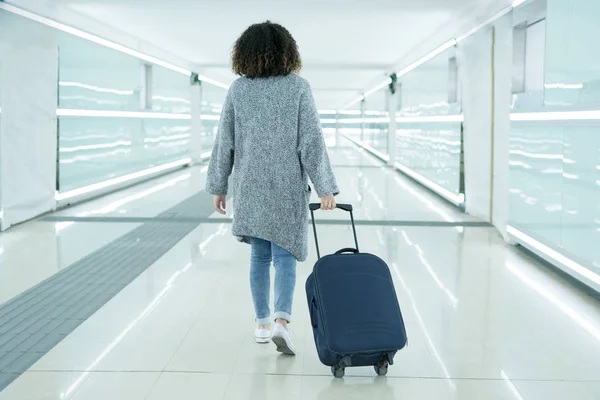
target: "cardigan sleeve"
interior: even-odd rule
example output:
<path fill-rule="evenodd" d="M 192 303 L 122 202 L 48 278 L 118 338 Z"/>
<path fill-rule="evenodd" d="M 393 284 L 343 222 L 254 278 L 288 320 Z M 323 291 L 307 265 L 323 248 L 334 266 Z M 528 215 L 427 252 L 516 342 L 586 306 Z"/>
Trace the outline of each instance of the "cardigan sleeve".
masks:
<path fill-rule="evenodd" d="M 312 182 L 319 197 L 323 197 L 329 195 L 337 195 L 339 191 L 331 166 L 320 123 L 320 119 L 312 93 L 310 86 L 306 82 L 306 87 L 303 92 L 300 99 L 299 118 L 299 151 L 301 164 Z"/>
<path fill-rule="evenodd" d="M 226 97 L 221 114 L 218 131 L 213 148 L 208 170 L 206 184 L 206 192 L 218 196 L 226 196 L 228 191 L 228 181 L 233 168 L 234 162 L 235 114 L 232 98 L 231 88 Z"/>

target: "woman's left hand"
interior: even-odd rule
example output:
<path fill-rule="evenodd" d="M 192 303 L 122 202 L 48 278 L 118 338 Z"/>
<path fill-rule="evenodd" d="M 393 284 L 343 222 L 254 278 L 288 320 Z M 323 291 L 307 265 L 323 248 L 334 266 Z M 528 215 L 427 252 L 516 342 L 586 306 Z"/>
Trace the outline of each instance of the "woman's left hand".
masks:
<path fill-rule="evenodd" d="M 334 210 L 336 207 L 336 203 L 335 199 L 333 195 L 329 195 L 321 198 L 321 210 Z"/>

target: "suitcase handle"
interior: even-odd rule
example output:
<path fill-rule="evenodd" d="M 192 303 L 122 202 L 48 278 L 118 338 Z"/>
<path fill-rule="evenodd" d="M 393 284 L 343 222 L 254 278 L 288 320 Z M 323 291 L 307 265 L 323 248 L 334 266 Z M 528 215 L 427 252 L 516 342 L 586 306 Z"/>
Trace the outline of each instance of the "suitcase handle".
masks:
<path fill-rule="evenodd" d="M 353 206 L 350 204 L 336 204 L 336 208 L 339 209 L 349 212 L 353 212 Z M 315 211 L 321 209 L 321 204 L 317 203 L 310 203 L 309 207 L 311 211 Z"/>
<path fill-rule="evenodd" d="M 355 244 L 355 249 L 344 249 L 340 251 L 344 252 L 351 251 L 356 254 L 359 253 L 359 248 L 354 218 L 353 215 L 353 206 L 350 204 L 337 204 L 336 208 L 341 209 L 350 213 L 350 216 L 353 233 Z M 314 211 L 320 209 L 321 205 L 318 203 L 311 203 L 309 206 L 313 228 L 317 253 L 319 259 L 321 258 L 315 219 L 314 215 Z M 340 252 L 335 254 L 341 254 Z"/>
<path fill-rule="evenodd" d="M 356 254 L 360 252 L 357 249 L 353 248 L 345 248 L 340 250 L 339 250 L 334 254 L 338 255 L 340 254 L 351 253 Z"/>

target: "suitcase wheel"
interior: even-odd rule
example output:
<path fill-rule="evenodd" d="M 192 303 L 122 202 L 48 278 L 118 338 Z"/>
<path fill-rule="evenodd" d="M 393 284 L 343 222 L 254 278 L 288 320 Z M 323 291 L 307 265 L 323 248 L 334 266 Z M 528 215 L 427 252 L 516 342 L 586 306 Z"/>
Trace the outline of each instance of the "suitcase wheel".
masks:
<path fill-rule="evenodd" d="M 336 378 L 340 379 L 344 377 L 345 373 L 345 367 L 333 366 L 331 368 L 332 375 Z"/>
<path fill-rule="evenodd" d="M 378 376 L 383 376 L 387 375 L 388 371 L 388 366 L 389 366 L 388 362 L 383 362 L 376 364 L 374 367 L 375 371 Z"/>

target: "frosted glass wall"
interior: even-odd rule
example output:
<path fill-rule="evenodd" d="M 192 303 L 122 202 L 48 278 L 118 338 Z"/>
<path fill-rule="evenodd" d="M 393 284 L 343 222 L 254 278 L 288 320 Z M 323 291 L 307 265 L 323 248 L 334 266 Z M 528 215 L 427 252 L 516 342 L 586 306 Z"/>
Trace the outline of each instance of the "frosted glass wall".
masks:
<path fill-rule="evenodd" d="M 5 52 L 2 41 L 0 39 L 0 99 L 2 99 L 2 84 L 3 80 L 2 73 L 2 59 Z M 1 157 L 0 159 L 0 229 L 2 226 L 2 215 L 3 217 L 2 208 L 2 180 Z M 1 120 L 2 116 L 1 109 L 1 100 L 0 102 L 0 158 L 2 153 L 1 149 L 2 147 L 2 133 L 1 129 L 2 125 Z M 1 16 L 0 19 L 1 21 Z"/>
<path fill-rule="evenodd" d="M 545 105 L 550 106 L 559 106 L 566 107 L 570 106 L 583 107 L 592 106 L 596 109 L 600 108 L 600 42 L 598 38 L 600 27 L 597 22 L 600 15 L 600 2 L 593 0 L 548 0 L 547 13 L 546 51 L 545 66 Z"/>
<path fill-rule="evenodd" d="M 335 133 L 336 127 L 337 122 L 335 113 L 325 112 L 326 113 L 321 113 L 319 114 L 324 135 L 329 136 Z"/>
<path fill-rule="evenodd" d="M 509 224 L 541 242 L 560 251 L 600 274 L 600 173 L 600 120 L 576 121 L 548 121 L 540 119 L 536 121 L 513 121 L 510 142 L 510 209 Z M 594 0 L 548 0 L 547 7 L 545 46 L 543 50 L 545 75 L 542 107 L 527 106 L 523 101 L 513 104 L 516 112 L 542 112 L 600 110 L 600 43 L 597 39 L 600 35 L 600 26 L 597 22 L 597 17 L 600 13 L 600 3 Z M 529 93 L 525 93 L 514 98 L 521 99 Z"/>
<path fill-rule="evenodd" d="M 341 134 L 355 141 L 360 142 L 363 137 L 361 117 L 361 110 L 357 108 L 346 110 L 338 115 L 338 127 L 340 134 Z"/>
<path fill-rule="evenodd" d="M 367 98 L 364 104 L 364 129 L 362 139 L 364 144 L 382 154 L 389 155 L 388 145 L 389 123 L 389 115 L 387 97 L 387 86 Z"/>
<path fill-rule="evenodd" d="M 140 111 L 141 65 L 137 58 L 115 51 L 79 38 L 62 33 L 56 33 L 60 36 L 59 47 L 59 65 L 60 69 L 59 94 L 58 104 L 60 108 L 67 109 Z"/>
<path fill-rule="evenodd" d="M 396 143 L 396 162 L 455 194 L 460 193 L 461 145 L 462 122 L 456 121 L 431 122 L 429 117 L 440 117 L 457 116 L 461 114 L 457 93 L 457 76 L 451 73 L 450 62 L 454 49 L 450 49 L 405 75 L 399 79 L 401 98 L 399 102 Z"/>
<path fill-rule="evenodd" d="M 396 121 L 395 163 L 414 172 L 425 179 L 433 182 L 453 194 L 460 195 L 461 189 L 462 116 L 458 90 L 458 71 L 453 49 L 449 49 L 398 79 Z M 388 85 L 368 96 L 362 103 L 356 103 L 353 109 L 346 110 L 338 116 L 339 131 L 346 136 L 372 150 L 383 158 L 394 156 L 389 146 L 389 104 L 390 98 Z"/>
<path fill-rule="evenodd" d="M 151 96 L 151 109 L 156 112 L 165 113 L 187 114 L 191 113 L 191 96 L 190 83 L 189 79 L 181 74 L 165 68 L 155 66 L 152 71 Z"/>
<path fill-rule="evenodd" d="M 189 116 L 191 105 L 191 91 L 188 77 L 156 65 L 147 67 L 137 58 L 104 47 L 88 41 L 61 33 L 59 37 L 59 109 L 78 112 L 78 116 L 64 115 L 59 117 L 58 190 L 63 192 L 185 158 L 189 155 L 190 147 L 191 123 Z M 137 114 L 92 115 L 97 111 L 161 113 L 148 119 Z M 146 79 L 144 68 L 151 68 Z M 159 114 L 169 114 L 163 118 Z"/>
<path fill-rule="evenodd" d="M 202 148 L 208 151 L 212 150 L 218 130 L 219 118 L 227 94 L 227 90 L 217 86 L 206 83 L 202 83 L 202 127 L 201 138 Z"/>

